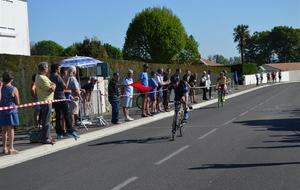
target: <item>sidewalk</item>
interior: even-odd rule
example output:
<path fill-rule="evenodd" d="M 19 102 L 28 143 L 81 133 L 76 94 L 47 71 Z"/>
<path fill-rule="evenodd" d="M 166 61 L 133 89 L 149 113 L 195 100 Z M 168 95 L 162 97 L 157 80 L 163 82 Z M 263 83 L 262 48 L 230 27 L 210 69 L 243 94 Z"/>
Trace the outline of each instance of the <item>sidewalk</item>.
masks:
<path fill-rule="evenodd" d="M 21 130 L 16 132 L 15 137 L 15 148 L 21 152 L 30 149 L 43 146 L 50 146 L 48 145 L 43 145 L 39 143 L 30 143 L 29 140 L 28 134 L 26 130 Z M 141 111 L 140 109 L 135 107 L 130 110 L 130 116 L 135 119 L 135 121 L 127 122 L 125 124 L 125 120 L 123 116 L 122 110 L 120 110 L 120 122 L 122 122 L 121 126 L 122 125 L 126 124 L 131 125 L 139 122 L 139 124 L 141 120 L 148 120 L 152 118 L 155 119 L 153 118 L 161 119 L 165 117 L 168 117 L 166 113 L 170 113 L 171 115 L 171 112 L 163 112 L 152 117 L 149 117 L 141 119 Z M 106 126 L 87 125 L 88 129 L 87 131 L 84 127 L 80 127 L 79 129 L 81 136 L 85 134 L 91 134 L 97 132 L 95 131 L 100 132 L 105 129 L 114 127 L 120 125 L 111 125 L 110 122 L 111 117 L 111 113 L 107 112 L 109 113 L 104 113 L 103 118 L 110 124 Z M 235 95 L 235 93 L 255 88 L 257 86 L 251 85 L 247 86 L 239 86 L 237 90 L 233 88 L 233 92 Z M 202 93 L 201 93 L 196 96 L 196 98 L 197 104 L 202 103 L 207 101 L 202 101 Z M 54 129 L 51 130 L 52 134 L 52 138 L 56 138 L 56 135 Z M 71 138 L 64 138 L 66 139 L 58 140 L 58 143 L 67 139 L 74 140 Z M 213 91 L 212 94 L 213 98 L 216 98 L 216 92 Z M 2 139 L 0 139 L 1 141 L 0 147 L 2 148 Z M 0 158 L 1 157 L 6 155 L 0 154 Z M 80 138 L 77 140 L 80 141 Z"/>

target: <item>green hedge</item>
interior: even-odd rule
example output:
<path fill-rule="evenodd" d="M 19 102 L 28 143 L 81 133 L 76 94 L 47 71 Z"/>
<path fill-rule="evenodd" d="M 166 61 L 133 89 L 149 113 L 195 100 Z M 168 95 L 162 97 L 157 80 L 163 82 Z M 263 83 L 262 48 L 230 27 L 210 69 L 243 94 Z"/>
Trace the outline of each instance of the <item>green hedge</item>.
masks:
<path fill-rule="evenodd" d="M 239 75 L 246 75 L 253 74 L 257 73 L 257 66 L 256 64 L 248 63 L 244 63 L 246 64 L 241 64 L 233 65 L 229 66 L 231 67 L 231 72 L 237 71 Z"/>

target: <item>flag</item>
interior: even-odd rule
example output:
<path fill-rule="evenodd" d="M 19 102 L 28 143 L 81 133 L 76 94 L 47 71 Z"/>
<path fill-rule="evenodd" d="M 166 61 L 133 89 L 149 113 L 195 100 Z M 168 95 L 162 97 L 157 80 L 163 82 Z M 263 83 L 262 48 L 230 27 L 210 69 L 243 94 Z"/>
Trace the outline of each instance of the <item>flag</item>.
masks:
<path fill-rule="evenodd" d="M 135 88 L 140 91 L 144 92 L 148 91 L 152 89 L 152 87 L 142 85 L 140 82 L 136 82 L 129 85 Z"/>

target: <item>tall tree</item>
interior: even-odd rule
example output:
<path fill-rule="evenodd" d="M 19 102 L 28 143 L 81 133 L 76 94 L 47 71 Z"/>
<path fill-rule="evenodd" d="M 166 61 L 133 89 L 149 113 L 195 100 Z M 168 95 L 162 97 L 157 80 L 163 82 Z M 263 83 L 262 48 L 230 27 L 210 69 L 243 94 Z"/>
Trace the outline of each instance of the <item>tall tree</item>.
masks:
<path fill-rule="evenodd" d="M 281 62 L 290 62 L 299 61 L 300 57 L 300 29 L 293 29 L 292 27 L 282 26 L 277 26 L 279 27 L 274 27 L 271 32 L 272 48 L 273 46 L 274 51 L 278 57 L 278 61 Z"/>
<path fill-rule="evenodd" d="M 185 46 L 185 41 L 186 33 L 184 28 L 180 20 L 177 16 L 173 14 L 171 10 L 166 8 L 159 8 L 148 8 L 139 13 L 135 16 L 130 24 L 128 29 L 126 33 L 125 43 L 123 49 L 123 58 L 131 60 L 140 60 L 150 62 L 159 62 L 166 63 L 171 62 L 174 58 Z"/>
<path fill-rule="evenodd" d="M 233 34 L 234 38 L 234 42 L 237 43 L 238 43 L 237 48 L 239 51 L 241 55 L 242 65 L 244 62 L 244 51 L 247 44 L 247 40 L 250 38 L 249 29 L 248 30 L 249 26 L 247 25 L 241 25 L 243 24 L 239 25 L 235 28 L 234 27 L 234 32 Z"/>
<path fill-rule="evenodd" d="M 67 48 L 66 49 L 64 52 L 64 55 L 70 56 L 74 56 L 76 55 L 93 57 L 98 58 L 108 58 L 108 56 L 105 47 L 103 46 L 101 41 L 94 37 L 95 38 L 86 38 L 82 41 L 84 42 L 79 42 L 75 43 Z"/>
<path fill-rule="evenodd" d="M 217 55 L 209 56 L 208 55 L 208 60 L 213 61 L 217 63 L 226 65 L 230 64 L 229 60 L 222 55 L 215 54 Z"/>
<path fill-rule="evenodd" d="M 122 59 L 122 51 L 120 49 L 113 46 L 107 43 L 104 43 L 104 46 L 106 51 L 109 58 L 114 59 L 118 59 L 118 60 Z"/>
<path fill-rule="evenodd" d="M 35 44 L 34 43 L 31 47 L 31 54 L 34 55 L 40 55 L 57 56 L 61 56 L 64 50 L 64 48 L 62 46 L 55 42 L 51 40 L 42 40 L 44 41 L 40 41 Z"/>
<path fill-rule="evenodd" d="M 254 34 L 248 39 L 246 48 L 245 53 L 245 60 L 250 63 L 255 63 L 259 65 L 267 63 L 271 63 L 273 61 L 274 53 L 271 42 L 271 32 L 267 31 L 262 31 L 264 32 L 254 32 Z"/>
<path fill-rule="evenodd" d="M 186 37 L 186 42 L 185 46 L 178 55 L 177 59 L 176 57 L 176 62 L 180 63 L 191 64 L 195 62 L 199 61 L 199 60 L 201 56 L 199 52 L 198 47 L 199 46 L 197 42 L 192 35 Z"/>

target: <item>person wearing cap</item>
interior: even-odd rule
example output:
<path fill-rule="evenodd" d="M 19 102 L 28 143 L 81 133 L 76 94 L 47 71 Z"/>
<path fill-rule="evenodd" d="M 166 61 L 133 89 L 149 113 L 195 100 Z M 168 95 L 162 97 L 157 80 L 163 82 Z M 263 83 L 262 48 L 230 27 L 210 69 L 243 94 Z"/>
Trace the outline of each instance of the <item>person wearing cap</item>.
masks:
<path fill-rule="evenodd" d="M 120 124 L 119 119 L 119 115 L 120 97 L 120 88 L 118 88 L 122 85 L 118 84 L 119 78 L 120 78 L 119 73 L 113 73 L 113 77 L 112 78 L 109 82 L 108 87 L 108 98 L 110 105 L 111 103 L 112 109 L 112 114 L 111 123 L 114 124 Z"/>
<path fill-rule="evenodd" d="M 125 121 L 133 121 L 134 119 L 129 116 L 129 110 L 132 106 L 133 98 L 133 88 L 134 87 L 130 86 L 133 82 L 133 70 L 129 69 L 128 72 L 127 76 L 123 79 L 123 83 L 124 87 L 122 88 L 123 90 L 122 104 L 124 117 L 125 117 Z"/>
<path fill-rule="evenodd" d="M 42 62 L 38 64 L 38 73 L 36 76 L 36 91 L 38 99 L 38 101 L 40 101 L 53 100 L 54 96 L 54 92 L 56 87 L 56 85 L 52 82 L 50 80 L 47 76 L 48 72 L 48 63 L 46 62 Z M 51 126 L 50 121 L 52 108 L 52 104 L 51 103 L 49 104 L 45 104 L 41 105 L 41 122 L 42 126 L 41 137 L 41 142 L 44 144 L 54 144 L 55 140 L 51 138 L 50 132 Z"/>
<path fill-rule="evenodd" d="M 149 107 L 149 101 L 147 92 L 142 92 L 142 115 L 140 116 L 145 117 L 152 116 L 152 114 L 150 114 Z M 149 85 L 149 79 L 148 74 L 147 72 L 149 67 L 148 64 L 145 63 L 143 66 L 143 71 L 141 72 L 139 76 L 139 80 L 143 86 L 148 87 Z"/>
<path fill-rule="evenodd" d="M 3 154 L 14 154 L 18 153 L 18 151 L 14 149 L 14 128 L 18 126 L 19 124 L 18 110 L 16 108 L 14 109 L 0 111 L 0 127 L 2 130 L 2 136 Z M 12 85 L 12 84 L 14 77 L 11 72 L 4 72 L 3 75 L 3 80 L 4 84 L 0 86 L 0 107 L 9 106 L 15 106 L 21 103 L 20 102 L 20 101 L 18 89 Z M 8 149 L 7 142 L 7 137 L 9 133 L 9 147 Z"/>

